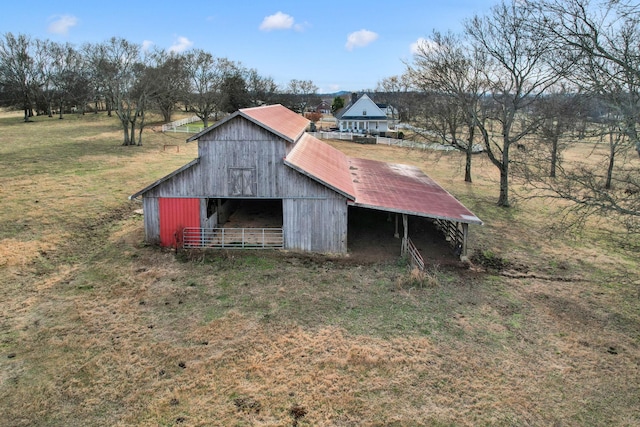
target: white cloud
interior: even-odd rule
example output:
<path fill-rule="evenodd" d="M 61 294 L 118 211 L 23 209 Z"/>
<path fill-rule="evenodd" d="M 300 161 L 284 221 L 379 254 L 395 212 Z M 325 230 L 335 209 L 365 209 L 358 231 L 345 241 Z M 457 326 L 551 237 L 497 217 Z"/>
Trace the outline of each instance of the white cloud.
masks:
<path fill-rule="evenodd" d="M 169 52 L 173 52 L 178 53 L 182 52 L 190 48 L 193 44 L 194 43 L 187 38 L 182 36 L 179 36 L 172 46 L 168 49 Z"/>
<path fill-rule="evenodd" d="M 412 54 L 416 54 L 421 51 L 427 53 L 431 51 L 437 49 L 438 45 L 435 41 L 423 38 L 420 38 L 410 45 L 410 49 Z"/>
<path fill-rule="evenodd" d="M 281 30 L 286 29 L 290 29 L 294 27 L 294 18 L 280 11 L 272 15 L 265 17 L 259 27 L 260 30 L 264 31 Z M 295 29 L 302 29 L 299 25 Z"/>
<path fill-rule="evenodd" d="M 78 24 L 78 20 L 75 16 L 69 15 L 58 15 L 48 18 L 53 21 L 48 26 L 48 33 L 66 35 L 71 27 L 73 27 Z"/>
<path fill-rule="evenodd" d="M 374 32 L 367 30 L 363 29 L 349 34 L 347 38 L 347 42 L 345 46 L 347 50 L 351 51 L 355 48 L 364 47 L 368 45 L 374 41 L 378 38 L 378 34 Z"/>
<path fill-rule="evenodd" d="M 149 51 L 154 44 L 154 42 L 153 41 L 145 40 L 142 43 L 142 48 L 144 52 Z"/>

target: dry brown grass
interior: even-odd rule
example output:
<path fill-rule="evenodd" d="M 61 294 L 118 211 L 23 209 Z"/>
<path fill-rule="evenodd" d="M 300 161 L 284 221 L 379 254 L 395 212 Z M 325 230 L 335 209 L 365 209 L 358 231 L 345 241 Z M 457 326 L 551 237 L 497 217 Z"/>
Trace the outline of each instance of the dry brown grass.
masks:
<path fill-rule="evenodd" d="M 479 267 L 433 266 L 427 274 L 408 273 L 405 266 L 394 262 L 358 264 L 349 259 L 282 253 L 195 253 L 181 256 L 143 245 L 142 219 L 126 196 L 192 159 L 197 146 L 181 144 L 185 136 L 148 133 L 144 147 L 121 147 L 116 123 L 103 117 L 58 121 L 15 122 L 0 116 L 0 132 L 16 144 L 0 144 L 2 207 L 0 214 L 0 424 L 15 426 L 134 425 L 378 426 L 387 425 L 639 425 L 640 396 L 640 286 L 636 254 L 609 240 L 607 230 L 586 230 L 582 236 L 566 236 L 554 230 L 554 207 L 520 200 L 510 211 L 494 207 L 496 172 L 480 157 L 475 164 L 474 185 L 460 182 L 460 156 L 335 142 L 351 155 L 419 165 L 478 214 L 487 225 L 472 228 L 472 251 L 488 251 L 509 261 L 510 271 L 486 271 Z M 163 144 L 180 142 L 180 153 L 162 151 Z"/>

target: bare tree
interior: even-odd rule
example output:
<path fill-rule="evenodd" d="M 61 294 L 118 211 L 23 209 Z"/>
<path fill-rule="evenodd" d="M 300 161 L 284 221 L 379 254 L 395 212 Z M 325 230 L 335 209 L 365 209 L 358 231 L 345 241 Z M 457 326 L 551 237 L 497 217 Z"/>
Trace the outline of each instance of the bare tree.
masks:
<path fill-rule="evenodd" d="M 139 45 L 133 44 L 124 39 L 114 37 L 106 42 L 95 45 L 89 45 L 84 48 L 93 52 L 92 58 L 93 74 L 99 81 L 103 88 L 107 104 L 111 106 L 119 119 L 123 130 L 123 145 L 134 145 L 136 124 L 146 105 L 137 88 L 142 68 Z"/>
<path fill-rule="evenodd" d="M 156 106 L 162 115 L 164 122 L 170 122 L 173 113 L 178 103 L 186 98 L 188 93 L 188 80 L 187 69 L 185 65 L 185 57 L 181 54 L 160 50 L 150 52 L 149 58 L 150 64 L 146 71 L 146 75 L 148 79 L 150 101 Z"/>
<path fill-rule="evenodd" d="M 481 105 L 480 101 L 484 95 L 487 85 L 485 74 L 486 66 L 486 56 L 484 52 L 464 43 L 462 38 L 452 33 L 443 34 L 434 30 L 430 41 L 419 45 L 407 73 L 415 88 L 426 93 L 431 93 L 433 102 L 429 104 L 429 112 L 424 115 L 425 121 L 418 129 L 425 129 L 427 138 L 433 133 L 443 142 L 465 153 L 466 157 L 465 168 L 465 182 L 472 182 L 471 167 L 476 134 L 477 118 L 481 116 L 480 109 Z"/>
<path fill-rule="evenodd" d="M 302 115 L 307 109 L 308 105 L 310 105 L 317 96 L 318 87 L 310 80 L 302 80 L 292 79 L 285 90 L 287 94 L 291 96 L 291 107 Z"/>
<path fill-rule="evenodd" d="M 215 58 L 210 53 L 200 50 L 194 50 L 186 54 L 186 60 L 185 64 L 189 82 L 188 110 L 192 112 L 202 120 L 205 127 L 208 127 L 210 117 L 217 119 L 218 114 L 221 110 L 220 106 L 221 100 L 221 86 L 224 80 L 224 71 L 230 65 L 230 60 Z"/>
<path fill-rule="evenodd" d="M 2 93 L 6 96 L 5 101 L 13 105 L 19 105 L 24 111 L 24 121 L 28 122 L 29 118 L 33 116 L 33 109 L 37 92 L 41 85 L 39 69 L 37 69 L 34 57 L 34 44 L 29 36 L 21 34 L 15 36 L 11 33 L 6 33 L 3 39 L 0 39 L 0 84 L 2 84 Z"/>
<path fill-rule="evenodd" d="M 491 103 L 487 117 L 477 117 L 476 122 L 482 136 L 487 154 L 491 162 L 500 170 L 500 191 L 498 206 L 510 207 L 509 189 L 511 156 L 510 149 L 536 130 L 539 125 L 538 121 L 526 114 L 534 103 L 544 94 L 546 90 L 560 79 L 563 73 L 549 65 L 554 46 L 530 25 L 535 16 L 534 12 L 527 4 L 517 0 L 508 3 L 503 2 L 493 7 L 487 16 L 477 16 L 465 23 L 465 29 L 476 49 L 486 52 L 489 61 L 484 73 L 490 83 L 489 91 Z M 497 135 L 492 133 L 489 126 L 495 123 L 499 128 Z"/>
<path fill-rule="evenodd" d="M 557 167 L 561 163 L 563 151 L 569 147 L 568 138 L 577 138 L 579 131 L 583 134 L 579 137 L 584 137 L 584 122 L 588 119 L 584 106 L 586 99 L 579 89 L 562 82 L 551 88 L 547 94 L 539 99 L 532 107 L 530 114 L 538 119 L 539 125 L 536 135 L 540 138 L 539 143 L 529 145 L 526 154 L 526 162 L 520 163 L 526 170 L 526 178 L 535 179 L 539 174 L 543 174 L 551 178 L 555 178 Z"/>
<path fill-rule="evenodd" d="M 40 115 L 42 113 L 47 114 L 49 117 L 53 117 L 53 105 L 57 95 L 55 86 L 56 60 L 62 50 L 62 46 L 49 40 L 34 39 L 33 65 L 34 69 L 37 74 L 37 79 L 39 83 L 36 92 L 36 102 L 37 110 L 36 114 Z"/>
<path fill-rule="evenodd" d="M 572 57 L 574 65 L 569 76 L 574 83 L 604 106 L 602 113 L 595 117 L 593 125 L 609 146 L 603 160 L 569 166 L 559 169 L 559 179 L 543 181 L 540 186 L 558 196 L 574 202 L 573 209 L 585 217 L 594 213 L 604 214 L 609 218 L 617 218 L 629 228 L 637 231 L 640 227 L 640 169 L 632 164 L 629 155 L 633 148 L 640 150 L 638 127 L 640 119 L 640 7 L 637 2 L 625 0 L 594 2 L 587 0 L 549 0 L 534 3 L 539 9 L 541 19 L 536 22 L 542 33 L 546 34 L 562 47 L 559 52 Z"/>
<path fill-rule="evenodd" d="M 408 93 L 412 90 L 412 83 L 409 75 L 406 73 L 404 74 L 385 78 L 377 84 L 375 99 L 385 103 L 391 106 L 392 120 L 406 121 L 409 115 L 410 106 Z"/>
<path fill-rule="evenodd" d="M 53 60 L 53 69 L 52 78 L 54 97 L 57 104 L 59 119 L 63 119 L 63 114 L 69 103 L 74 103 L 83 113 L 85 103 L 89 101 L 91 84 L 88 70 L 85 59 L 81 53 L 70 44 L 53 44 L 51 52 Z"/>

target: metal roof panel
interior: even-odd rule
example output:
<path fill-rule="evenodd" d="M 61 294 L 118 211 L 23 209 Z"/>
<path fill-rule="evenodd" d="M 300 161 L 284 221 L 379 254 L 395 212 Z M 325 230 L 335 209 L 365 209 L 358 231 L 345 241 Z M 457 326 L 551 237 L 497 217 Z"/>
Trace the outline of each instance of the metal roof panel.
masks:
<path fill-rule="evenodd" d="M 329 145 L 308 134 L 304 134 L 285 159 L 286 164 L 341 193 L 346 197 L 353 199 L 355 198 L 355 193 L 352 181 L 349 172 L 348 158 L 345 154 Z"/>
<path fill-rule="evenodd" d="M 356 206 L 371 207 L 392 212 L 404 213 L 465 223 L 482 224 L 481 220 L 470 211 L 459 201 L 415 166 L 388 163 L 358 158 L 349 158 L 349 168 L 356 195 L 355 201 L 351 203 Z"/>
<path fill-rule="evenodd" d="M 299 137 L 304 133 L 310 121 L 303 116 L 294 112 L 279 104 L 266 106 L 247 108 L 239 110 L 241 114 L 266 127 L 270 130 L 283 136 L 291 142 L 296 142 Z"/>

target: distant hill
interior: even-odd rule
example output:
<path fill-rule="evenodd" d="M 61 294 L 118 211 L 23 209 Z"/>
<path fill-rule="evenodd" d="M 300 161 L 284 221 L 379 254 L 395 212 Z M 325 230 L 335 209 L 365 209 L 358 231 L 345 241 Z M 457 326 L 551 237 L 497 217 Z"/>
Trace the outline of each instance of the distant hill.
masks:
<path fill-rule="evenodd" d="M 342 90 L 344 91 L 333 92 L 335 93 L 330 93 L 318 94 L 318 96 L 323 97 L 331 97 L 333 98 L 337 96 L 346 96 L 351 94 L 351 92 L 350 91 L 346 91 Z"/>

